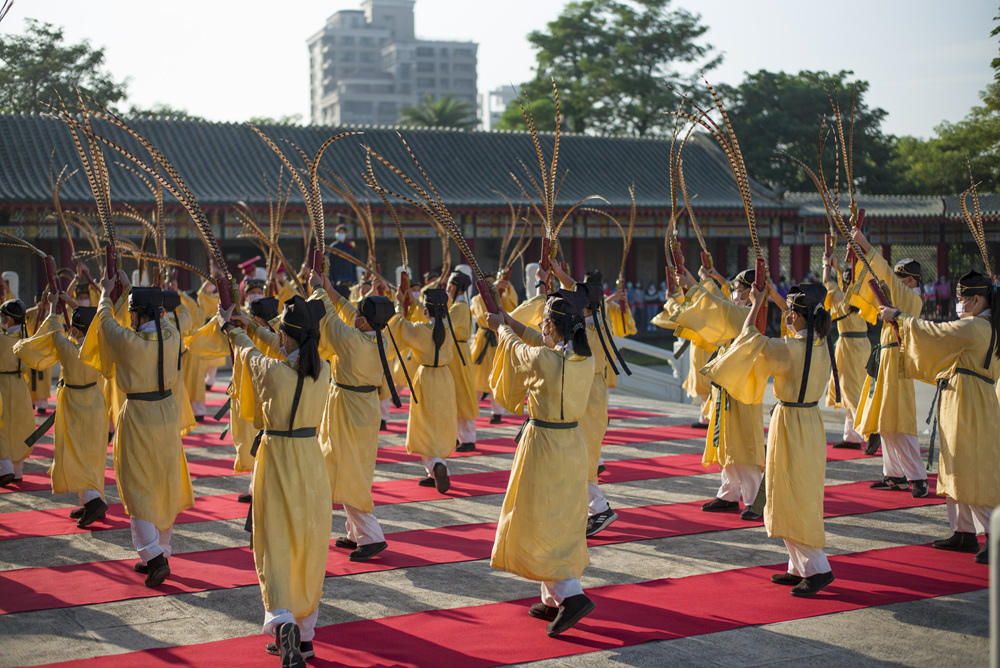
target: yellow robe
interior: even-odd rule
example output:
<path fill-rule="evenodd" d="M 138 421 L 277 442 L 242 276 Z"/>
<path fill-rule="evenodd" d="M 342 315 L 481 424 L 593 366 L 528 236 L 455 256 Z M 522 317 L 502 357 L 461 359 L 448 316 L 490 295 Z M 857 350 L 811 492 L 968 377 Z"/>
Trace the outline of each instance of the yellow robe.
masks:
<path fill-rule="evenodd" d="M 866 377 L 855 417 L 855 430 L 866 438 L 873 433 L 900 433 L 917 435 L 914 381 L 900 377 L 899 360 L 899 348 L 895 347 L 896 337 L 891 324 L 884 322 L 879 343 L 882 347 L 877 379 Z M 906 315 L 919 316 L 922 306 L 922 300 L 896 276 L 883 257 L 873 247 L 867 258 L 878 278 L 888 284 L 890 291 L 889 300 Z"/>
<path fill-rule="evenodd" d="M 52 375 L 52 369 L 49 367 L 44 369 L 30 369 L 28 375 L 28 381 L 32 402 L 47 402 L 51 395 Z M 25 321 L 27 337 L 35 336 L 46 317 L 42 317 L 39 307 L 35 306 L 26 310 Z"/>
<path fill-rule="evenodd" d="M 962 503 L 995 507 L 1000 505 L 1000 441 L 997 436 L 1000 414 L 995 385 L 1000 373 L 1000 361 L 992 354 L 988 370 L 984 367 L 991 334 L 990 319 L 977 317 L 939 323 L 900 315 L 898 319 L 903 340 L 904 369 L 908 377 L 930 382 L 942 383 L 937 411 L 940 441 L 939 468 L 936 490 L 938 494 Z M 958 370 L 970 371 L 991 380 L 992 384 L 983 379 Z"/>
<path fill-rule="evenodd" d="M 766 491 L 767 501 L 764 511 L 765 526 L 769 535 L 817 548 L 825 547 L 823 512 L 826 455 L 825 430 L 817 407 L 791 407 L 779 403 L 772 412 L 767 439 Z M 776 339 L 764 337 L 752 326 L 744 331 L 728 349 L 706 367 L 706 373 L 714 382 L 723 386 L 737 401 L 761 402 L 769 377 L 774 376 L 774 393 L 780 403 L 798 403 L 807 343 L 803 339 L 787 337 Z M 817 402 L 822 397 L 831 369 L 826 341 L 818 338 L 814 343 L 808 380 L 803 403 Z"/>
<path fill-rule="evenodd" d="M 713 386 L 708 414 L 710 418 L 703 461 L 705 467 L 717 462 L 722 468 L 734 465 L 754 465 L 763 469 L 765 464 L 762 399 L 752 403 L 742 402 L 722 387 Z M 724 353 L 730 343 L 740 332 L 748 309 L 696 284 L 689 290 L 684 308 L 676 315 L 676 322 L 687 331 L 696 332 L 705 344 L 718 346 L 720 355 Z"/>
<path fill-rule="evenodd" d="M 460 301 L 452 304 L 449 310 L 449 314 L 454 332 L 455 338 L 452 342 L 450 332 L 446 338 L 446 344 L 458 348 L 447 365 L 452 374 L 455 388 L 455 400 L 458 419 L 473 420 L 480 414 L 474 383 L 472 357 L 469 342 L 472 330 L 472 317 L 468 301 Z"/>
<path fill-rule="evenodd" d="M 397 307 L 397 315 L 393 317 L 389 324 L 398 345 L 411 351 L 415 364 L 419 365 L 411 376 L 416 401 L 411 398 L 406 439 L 407 452 L 428 457 L 446 458 L 454 451 L 457 437 L 457 412 L 452 374 L 447 366 L 454 354 L 455 348 L 445 325 L 445 339 L 439 350 L 437 367 L 433 367 L 435 360 L 435 346 L 432 336 L 433 328 L 431 324 L 418 324 L 407 321 L 402 315 L 401 309 Z"/>
<path fill-rule="evenodd" d="M 197 294 L 198 298 L 197 302 L 202 312 L 208 321 L 212 320 L 217 314 L 220 302 L 218 293 L 209 293 L 204 284 L 199 289 Z M 207 368 L 225 366 L 227 359 L 227 355 L 221 355 L 217 357 L 206 359 L 205 362 Z"/>
<path fill-rule="evenodd" d="M 162 532 L 170 528 L 179 512 L 193 505 L 193 494 L 180 436 L 177 397 L 171 396 L 153 401 L 126 399 L 117 420 L 113 446 L 114 460 L 118 491 L 126 512 L 130 517 L 150 521 Z M 81 349 L 81 359 L 107 376 L 113 373 L 116 385 L 124 394 L 158 392 L 158 345 L 155 334 L 139 333 L 121 326 L 113 317 L 111 299 L 103 298 Z M 172 388 L 176 382 L 180 335 L 171 322 L 163 325 L 163 375 L 165 388 Z"/>
<path fill-rule="evenodd" d="M 506 494 L 502 505 L 490 566 L 536 581 L 553 581 L 579 577 L 589 562 L 585 533 L 587 517 L 587 459 L 586 444 L 580 427 L 572 429 L 549 429 L 526 424 L 516 451 Z M 521 341 L 509 326 L 500 327 L 492 377 L 492 389 L 497 402 L 511 413 L 523 414 L 525 395 L 528 400 L 528 414 L 533 418 L 549 422 L 578 422 L 586 411 L 590 384 L 595 375 L 593 359 L 541 347 L 541 337 L 530 329 L 525 330 L 525 342 Z"/>
<path fill-rule="evenodd" d="M 107 454 L 107 407 L 103 391 L 99 383 L 101 376 L 97 370 L 81 361 L 79 346 L 65 335 L 62 318 L 53 314 L 46 318 L 33 337 L 17 343 L 14 348 L 16 354 L 29 366 L 49 369 L 57 362 L 61 365 L 62 378 L 58 386 L 54 430 L 54 454 L 49 473 L 54 494 L 95 490 L 104 498 L 105 474 Z"/>
<path fill-rule="evenodd" d="M 23 442 L 35 429 L 33 407 L 26 376 L 29 369 L 14 353 L 14 345 L 21 340 L 21 333 L 12 335 L 0 334 L 0 419 L 0 459 L 9 460 L 15 464 L 27 458 L 31 451 Z"/>
<path fill-rule="evenodd" d="M 471 300 L 471 307 L 472 316 L 478 328 L 471 348 L 475 380 L 474 386 L 477 394 L 491 392 L 489 379 L 493 364 L 493 360 L 496 350 L 496 341 L 494 333 L 485 326 L 488 314 L 481 296 L 477 294 Z M 499 307 L 505 312 L 510 313 L 517 308 L 518 298 L 513 288 L 507 288 L 500 296 L 500 302 Z"/>
<path fill-rule="evenodd" d="M 605 309 L 611 330 L 614 336 L 619 337 L 632 336 L 638 333 L 631 308 L 626 308 L 623 320 L 622 311 L 619 302 L 612 296 L 605 298 Z"/>
<path fill-rule="evenodd" d="M 358 312 L 351 303 L 341 298 L 335 309 L 324 291 L 317 290 L 312 297 L 322 299 L 327 310 L 320 326 L 320 353 L 323 358 L 331 360 L 333 384 L 329 387 L 328 397 L 319 432 L 319 444 L 324 455 L 334 503 L 348 505 L 370 514 L 374 506 L 371 492 L 374 476 L 381 416 L 377 390 L 364 392 L 344 388 L 380 387 L 384 375 L 375 338 L 352 326 Z M 385 346 L 392 347 L 387 335 L 383 334 Z"/>
<path fill-rule="evenodd" d="M 187 350 L 189 346 L 188 339 L 204 325 L 207 319 L 197 302 L 184 292 L 179 292 L 182 307 L 186 308 L 190 321 L 190 330 L 181 332 L 185 339 L 185 353 L 182 358 L 182 374 L 189 400 L 193 402 L 203 404 L 206 398 L 205 377 L 206 366 L 205 360 L 196 355 L 189 354 Z"/>
<path fill-rule="evenodd" d="M 523 302 L 508 314 L 513 318 L 526 326 L 540 331 L 540 324 L 544 315 L 544 309 L 546 298 L 546 294 L 540 293 L 535 296 Z"/>
<path fill-rule="evenodd" d="M 185 343 L 185 333 L 190 332 L 192 328 L 189 312 L 180 305 L 174 314 L 164 312 L 162 322 L 171 324 L 178 330 L 181 349 L 176 378 L 172 387 L 172 392 L 177 398 L 180 433 L 182 437 L 190 433 L 197 425 L 184 379 L 183 372 L 183 362 L 185 357 L 189 357 Z"/>
<path fill-rule="evenodd" d="M 332 504 L 324 460 L 316 436 L 297 438 L 264 433 L 260 444 L 253 473 L 253 552 L 265 610 L 287 609 L 299 620 L 317 610 L 322 595 L 332 518 Z M 234 352 L 233 382 L 245 420 L 258 420 L 257 427 L 268 430 L 285 431 L 290 429 L 291 410 L 299 374 L 291 363 L 268 358 L 256 349 L 245 333 L 237 329 L 229 333 Z M 292 428 L 317 427 L 322 419 L 330 377 L 329 366 L 323 362 L 318 380 L 305 377 Z"/>
<path fill-rule="evenodd" d="M 834 320 L 839 333 L 835 348 L 835 358 L 841 392 L 841 401 L 836 401 L 836 388 L 831 375 L 827 396 L 827 405 L 836 408 L 847 408 L 856 414 L 865 379 L 867 378 L 866 366 L 871 352 L 871 344 L 867 337 L 867 323 L 856 311 L 852 312 L 846 296 L 834 280 L 826 284 L 828 292 L 825 305 Z"/>

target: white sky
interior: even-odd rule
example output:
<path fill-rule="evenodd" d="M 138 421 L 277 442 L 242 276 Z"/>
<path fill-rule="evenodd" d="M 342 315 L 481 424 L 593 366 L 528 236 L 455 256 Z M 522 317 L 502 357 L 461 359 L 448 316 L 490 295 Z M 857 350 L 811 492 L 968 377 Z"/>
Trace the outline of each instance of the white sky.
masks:
<path fill-rule="evenodd" d="M 856 76 L 872 83 L 867 102 L 890 112 L 883 130 L 891 134 L 929 137 L 938 122 L 961 120 L 993 76 L 988 63 L 998 54 L 998 42 L 988 37 L 998 11 L 996 0 L 711 0 L 675 0 L 674 6 L 700 14 L 710 29 L 705 39 L 725 54 L 725 63 L 709 76 L 711 81 L 738 84 L 746 71 L 853 70 Z M 18 0 L 0 27 L 0 32 L 21 32 L 25 16 L 64 26 L 68 42 L 87 41 L 106 48 L 107 68 L 117 79 L 129 78 L 130 102 L 145 108 L 163 102 L 215 121 L 241 121 L 253 116 L 279 117 L 299 112 L 308 123 L 309 107 L 307 37 L 321 29 L 327 17 L 340 9 L 360 8 L 360 0 L 286 0 L 282 2 L 250 0 Z M 529 79 L 535 56 L 524 36 L 555 18 L 565 3 L 561 0 L 416 0 L 416 26 L 418 37 L 479 42 L 479 92 Z"/>

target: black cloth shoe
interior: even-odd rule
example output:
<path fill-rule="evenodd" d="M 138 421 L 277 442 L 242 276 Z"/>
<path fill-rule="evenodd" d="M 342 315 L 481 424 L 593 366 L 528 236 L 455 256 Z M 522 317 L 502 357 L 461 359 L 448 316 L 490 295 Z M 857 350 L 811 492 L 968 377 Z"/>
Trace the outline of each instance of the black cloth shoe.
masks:
<path fill-rule="evenodd" d="M 300 653 L 303 659 L 313 658 L 315 654 L 312 641 L 300 641 Z"/>
<path fill-rule="evenodd" d="M 914 498 L 924 498 L 928 496 L 929 492 L 929 486 L 928 482 L 925 478 L 924 480 L 915 480 L 911 481 L 911 496 Z"/>
<path fill-rule="evenodd" d="M 773 574 L 771 578 L 772 583 L 789 586 L 793 586 L 797 585 L 803 581 L 802 577 L 794 575 L 788 572 Z"/>
<path fill-rule="evenodd" d="M 551 621 L 555 620 L 559 609 L 555 607 L 548 606 L 541 602 L 538 602 L 530 606 L 528 613 L 531 617 Z"/>
<path fill-rule="evenodd" d="M 740 519 L 746 521 L 759 521 L 762 517 L 761 513 L 754 512 L 749 506 L 742 511 L 740 515 Z"/>
<path fill-rule="evenodd" d="M 980 549 L 979 543 L 975 533 L 969 532 L 955 532 L 952 536 L 946 539 L 937 540 L 932 543 L 932 547 L 939 549 L 962 552 L 977 553 Z"/>
<path fill-rule="evenodd" d="M 357 549 L 358 545 L 355 541 L 353 541 L 346 537 L 338 537 L 334 543 L 335 547 L 343 549 L 348 549 L 352 550 Z"/>
<path fill-rule="evenodd" d="M 702 510 L 709 512 L 724 512 L 739 511 L 740 506 L 738 501 L 727 501 L 720 498 L 716 498 L 702 505 Z"/>
<path fill-rule="evenodd" d="M 872 456 L 877 454 L 881 445 L 881 438 L 879 434 L 875 433 L 870 435 L 864 448 L 864 454 Z"/>
<path fill-rule="evenodd" d="M 276 637 L 276 643 L 280 658 L 282 668 L 305 668 L 305 663 L 304 658 L 301 653 L 300 640 L 300 632 L 298 626 L 293 622 L 287 622 L 280 625 L 277 630 Z"/>
<path fill-rule="evenodd" d="M 14 473 L 4 474 L 4 475 L 0 476 L 0 487 L 5 487 L 15 481 L 15 477 Z"/>
<path fill-rule="evenodd" d="M 490 416 L 489 424 L 501 424 L 502 422 L 502 417 L 503 416 L 494 414 Z"/>
<path fill-rule="evenodd" d="M 834 575 L 830 572 L 818 574 L 804 578 L 796 585 L 791 589 L 791 595 L 798 597 L 809 597 L 813 596 L 835 580 Z"/>
<path fill-rule="evenodd" d="M 145 580 L 145 586 L 150 587 L 159 587 L 170 573 L 168 561 L 161 553 L 146 563 L 147 572 L 147 576 Z"/>
<path fill-rule="evenodd" d="M 201 423 L 203 423 L 205 419 L 205 415 L 196 415 L 195 418 L 196 422 Z"/>
<path fill-rule="evenodd" d="M 884 490 L 904 491 L 909 488 L 909 481 L 904 477 L 896 477 L 884 476 L 881 480 L 874 482 L 870 486 L 871 489 L 886 491 Z"/>
<path fill-rule="evenodd" d="M 602 463 L 598 465 L 597 471 L 598 475 L 602 474 L 602 473 L 606 472 L 606 465 Z"/>
<path fill-rule="evenodd" d="M 831 444 L 831 447 L 837 449 L 860 449 L 863 447 L 863 443 L 854 442 L 843 440 Z"/>
<path fill-rule="evenodd" d="M 348 555 L 351 562 L 361 562 L 369 560 L 387 548 L 387 544 L 386 541 L 375 543 L 359 546 Z"/>
<path fill-rule="evenodd" d="M 379 431 L 387 431 L 387 425 L 386 420 L 381 420 L 380 425 Z"/>
<path fill-rule="evenodd" d="M 429 487 L 436 487 L 436 482 L 434 477 L 427 477 L 421 478 L 418 482 L 418 486 Z"/>
<path fill-rule="evenodd" d="M 450 481 L 447 468 L 443 463 L 437 462 L 433 468 L 433 477 L 434 485 L 439 493 L 444 494 L 450 489 Z"/>
<path fill-rule="evenodd" d="M 456 452 L 470 452 L 476 449 L 474 442 L 468 442 L 466 443 L 460 443 L 455 449 Z"/>
<path fill-rule="evenodd" d="M 109 507 L 107 503 L 101 498 L 89 500 L 84 506 L 82 516 L 77 520 L 77 528 L 84 528 L 96 521 L 104 518 Z"/>
<path fill-rule="evenodd" d="M 984 535 L 985 541 L 981 549 L 977 553 L 974 558 L 975 563 L 984 564 L 989 564 L 989 534 Z"/>
<path fill-rule="evenodd" d="M 555 619 L 547 626 L 547 636 L 555 637 L 568 630 L 595 609 L 595 604 L 583 594 L 567 597 L 558 608 Z"/>
<path fill-rule="evenodd" d="M 84 513 L 84 507 L 81 506 L 70 511 L 69 517 L 73 519 L 78 519 L 82 517 Z"/>
<path fill-rule="evenodd" d="M 134 564 L 134 571 L 141 574 L 148 574 L 148 566 L 141 561 L 139 561 Z"/>
<path fill-rule="evenodd" d="M 608 509 L 589 517 L 587 522 L 586 537 L 591 537 L 599 533 L 605 529 L 618 519 L 618 515 L 609 507 Z"/>
<path fill-rule="evenodd" d="M 47 414 L 47 409 L 45 408 L 37 408 L 36 411 L 37 415 L 41 416 Z"/>
<path fill-rule="evenodd" d="M 690 424 L 691 429 L 692 428 L 699 429 L 708 429 L 708 423 L 703 423 L 699 421 Z"/>
<path fill-rule="evenodd" d="M 252 494 L 248 493 L 242 493 L 237 496 L 237 501 L 241 503 L 246 503 L 248 504 L 252 502 Z"/>

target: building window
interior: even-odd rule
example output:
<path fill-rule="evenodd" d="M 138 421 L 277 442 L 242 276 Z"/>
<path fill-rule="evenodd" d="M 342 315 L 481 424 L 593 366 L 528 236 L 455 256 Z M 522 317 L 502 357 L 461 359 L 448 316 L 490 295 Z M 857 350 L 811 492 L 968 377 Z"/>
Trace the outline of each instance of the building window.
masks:
<path fill-rule="evenodd" d="M 353 45 L 354 43 L 354 37 L 352 36 L 346 35 L 341 37 L 341 43 L 344 45 Z"/>
<path fill-rule="evenodd" d="M 448 72 L 449 68 L 448 63 L 443 62 L 439 64 L 439 71 L 444 72 Z"/>
<path fill-rule="evenodd" d="M 455 64 L 455 71 L 466 72 L 471 72 L 473 69 L 472 65 L 463 63 L 461 64 Z"/>
<path fill-rule="evenodd" d="M 445 78 L 441 78 L 439 81 L 439 86 L 444 89 L 448 88 L 450 84 L 449 79 Z"/>
<path fill-rule="evenodd" d="M 434 78 L 418 78 L 416 84 L 418 88 L 422 89 L 433 88 L 434 86 Z"/>
<path fill-rule="evenodd" d="M 430 47 L 417 47 L 416 52 L 417 57 L 434 57 L 434 49 Z"/>
<path fill-rule="evenodd" d="M 359 41 L 361 46 L 369 46 L 369 47 L 374 45 L 374 39 L 371 37 L 361 37 Z"/>
<path fill-rule="evenodd" d="M 423 61 L 417 63 L 417 72 L 434 72 L 434 62 Z"/>
<path fill-rule="evenodd" d="M 458 48 L 453 51 L 453 55 L 456 57 L 469 57 L 472 55 L 472 51 L 470 49 L 462 48 Z"/>
<path fill-rule="evenodd" d="M 375 63 L 375 56 L 374 52 L 365 51 L 360 53 L 360 61 L 366 63 Z"/>
<path fill-rule="evenodd" d="M 340 53 L 340 62 L 354 62 L 354 53 L 349 51 L 345 51 Z"/>

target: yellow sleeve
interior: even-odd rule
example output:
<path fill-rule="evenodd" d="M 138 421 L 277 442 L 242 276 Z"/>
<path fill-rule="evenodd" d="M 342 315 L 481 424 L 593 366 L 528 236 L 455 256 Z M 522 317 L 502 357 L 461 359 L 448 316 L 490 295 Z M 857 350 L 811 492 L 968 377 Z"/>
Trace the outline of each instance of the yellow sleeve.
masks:
<path fill-rule="evenodd" d="M 873 246 L 869 252 L 867 258 L 877 278 L 888 286 L 889 290 L 888 298 L 894 306 L 906 314 L 914 317 L 919 316 L 922 308 L 922 299 L 901 281 L 896 275 L 881 254 Z M 877 304 L 872 294 L 872 304 L 877 309 Z"/>
<path fill-rule="evenodd" d="M 781 339 L 770 339 L 760 334 L 755 327 L 749 327 L 741 334 L 727 351 L 707 364 L 701 371 L 708 379 L 725 389 L 734 399 L 744 404 L 754 405 L 762 403 L 763 397 L 769 377 L 782 371 L 788 363 L 788 353 L 786 344 Z"/>
<path fill-rule="evenodd" d="M 900 328 L 902 357 L 905 377 L 933 383 L 942 378 L 948 378 L 952 376 L 959 359 L 968 349 L 976 344 L 978 339 L 977 329 L 982 325 L 972 318 L 946 322 L 936 322 L 900 315 L 897 319 Z M 984 320 L 982 324 L 988 325 L 988 321 Z"/>
<path fill-rule="evenodd" d="M 508 313 L 509 313 L 516 309 L 518 305 L 518 295 L 512 287 L 507 287 L 500 296 L 500 302 L 499 307 Z"/>
<path fill-rule="evenodd" d="M 637 334 L 637 328 L 633 316 L 631 308 L 626 308 L 624 314 L 624 319 L 622 310 L 618 301 L 609 297 L 605 301 L 605 311 L 613 334 L 618 337 L 631 336 Z"/>
<path fill-rule="evenodd" d="M 502 325 L 498 331 L 498 345 L 494 360 L 490 382 L 495 402 L 513 414 L 524 415 L 524 402 L 528 392 L 527 381 L 531 371 L 533 361 L 539 351 L 538 347 L 530 345 L 520 339 L 508 325 Z"/>
<path fill-rule="evenodd" d="M 233 352 L 233 362 L 232 381 L 228 393 L 235 400 L 234 405 L 239 407 L 240 417 L 252 423 L 258 428 L 263 427 L 259 422 L 260 413 L 259 408 L 262 400 L 255 388 L 252 363 L 259 358 L 264 358 L 263 353 L 257 349 L 250 337 L 238 328 L 230 331 L 228 336 Z"/>
<path fill-rule="evenodd" d="M 273 359 L 278 359 L 282 358 L 280 351 L 280 339 L 278 333 L 270 330 L 251 320 L 246 331 L 247 334 L 257 348 L 265 355 Z"/>
<path fill-rule="evenodd" d="M 316 289 L 310 299 L 322 301 L 327 311 L 319 324 L 320 338 L 319 349 L 321 357 L 325 359 L 331 359 L 338 354 L 338 344 L 353 327 L 353 322 L 357 313 L 356 308 L 348 301 L 340 297 L 335 309 L 325 290 Z M 352 325 L 347 325 L 347 318 L 350 318 Z"/>
<path fill-rule="evenodd" d="M 80 360 L 96 369 L 106 378 L 113 378 L 116 360 L 120 354 L 128 349 L 127 341 L 135 335 L 133 331 L 119 323 L 116 319 L 117 314 L 113 314 L 110 298 L 102 298 L 99 303 L 98 310 L 93 322 L 89 328 L 80 352 Z M 122 307 L 121 300 L 117 306 Z M 126 306 L 124 313 L 128 315 Z"/>
<path fill-rule="evenodd" d="M 58 355 L 55 338 L 55 334 L 63 332 L 63 324 L 61 318 L 54 313 L 47 316 L 34 335 L 29 338 L 16 342 L 13 349 L 15 355 L 31 368 L 42 371 L 49 368 L 58 362 Z"/>
<path fill-rule="evenodd" d="M 713 294 L 699 285 L 694 285 L 688 292 L 688 304 L 678 312 L 674 319 L 678 326 L 683 327 L 689 334 L 693 343 L 699 344 L 699 341 L 710 346 L 718 346 L 735 338 L 740 334 L 744 322 L 749 311 L 747 307 L 738 306 L 730 300 Z"/>
<path fill-rule="evenodd" d="M 220 330 L 216 319 L 212 318 L 184 341 L 191 354 L 203 359 L 212 359 L 229 356 L 230 351 L 226 336 Z"/>
<path fill-rule="evenodd" d="M 544 308 L 546 296 L 540 293 L 534 297 L 523 302 L 519 306 L 509 313 L 511 317 L 528 327 L 538 329 L 544 314 Z"/>
<path fill-rule="evenodd" d="M 470 306 L 471 315 L 476 324 L 479 328 L 483 328 L 487 326 L 487 319 L 488 313 L 481 297 L 482 296 L 476 295 L 472 298 Z"/>

